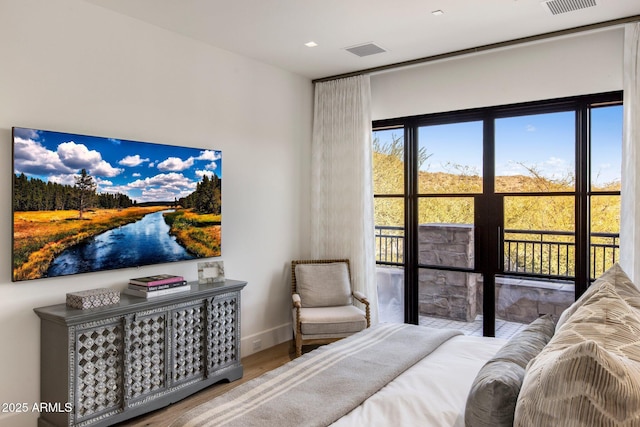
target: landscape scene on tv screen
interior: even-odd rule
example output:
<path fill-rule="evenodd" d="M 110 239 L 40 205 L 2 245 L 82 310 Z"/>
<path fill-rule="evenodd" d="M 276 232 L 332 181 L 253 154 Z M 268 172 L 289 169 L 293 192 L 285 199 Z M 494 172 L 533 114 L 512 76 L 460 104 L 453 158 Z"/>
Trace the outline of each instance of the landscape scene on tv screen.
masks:
<path fill-rule="evenodd" d="M 13 281 L 19 281 L 217 256 L 221 256 L 221 208 L 222 160 L 220 151 L 13 127 Z"/>

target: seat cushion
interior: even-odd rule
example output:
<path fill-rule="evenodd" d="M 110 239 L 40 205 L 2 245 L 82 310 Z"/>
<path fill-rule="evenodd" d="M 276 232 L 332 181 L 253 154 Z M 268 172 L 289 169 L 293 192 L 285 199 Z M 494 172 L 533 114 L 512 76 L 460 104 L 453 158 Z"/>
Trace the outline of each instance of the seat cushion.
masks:
<path fill-rule="evenodd" d="M 296 289 L 301 298 L 302 307 L 322 307 L 350 305 L 352 303 L 350 279 L 347 263 L 342 262 L 336 263 L 297 264 L 295 268 L 296 284 Z"/>
<path fill-rule="evenodd" d="M 366 317 L 364 312 L 355 306 L 349 305 L 348 306 L 313 308 L 302 308 L 300 313 L 301 323 L 301 331 L 303 335 L 324 335 L 347 334 L 358 332 L 366 328 Z"/>

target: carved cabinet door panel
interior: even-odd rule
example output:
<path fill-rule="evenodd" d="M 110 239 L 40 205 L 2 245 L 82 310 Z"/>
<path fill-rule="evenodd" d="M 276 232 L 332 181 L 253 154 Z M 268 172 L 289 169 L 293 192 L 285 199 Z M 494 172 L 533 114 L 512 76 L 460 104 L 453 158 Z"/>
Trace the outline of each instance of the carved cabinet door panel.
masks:
<path fill-rule="evenodd" d="M 172 385 L 191 380 L 204 378 L 205 374 L 205 353 L 206 349 L 205 332 L 205 307 L 203 303 L 199 303 L 176 308 L 171 311 L 172 321 L 172 333 L 171 331 L 172 342 L 171 346 L 173 366 L 172 367 L 171 379 Z"/>
<path fill-rule="evenodd" d="M 166 349 L 167 312 L 161 309 L 145 312 L 137 313 L 126 318 L 125 327 L 125 358 L 124 373 L 125 395 L 128 406 L 135 406 L 135 402 L 161 392 L 167 388 Z"/>
<path fill-rule="evenodd" d="M 123 326 L 121 317 L 79 325 L 75 330 L 75 362 L 71 372 L 74 394 L 73 398 L 76 423 L 85 420 L 93 418 L 98 419 L 104 418 L 123 411 L 123 387 L 122 380 L 123 358 Z"/>
<path fill-rule="evenodd" d="M 209 372 L 239 363 L 240 352 L 239 337 L 239 293 L 227 293 L 215 297 L 209 300 L 209 331 L 208 344 L 209 342 L 208 354 Z"/>

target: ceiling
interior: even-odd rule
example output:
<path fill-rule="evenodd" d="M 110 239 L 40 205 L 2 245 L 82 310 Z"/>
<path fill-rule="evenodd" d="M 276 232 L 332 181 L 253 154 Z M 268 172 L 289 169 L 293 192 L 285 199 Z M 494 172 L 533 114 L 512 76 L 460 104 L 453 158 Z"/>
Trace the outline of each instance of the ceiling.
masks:
<path fill-rule="evenodd" d="M 552 0 L 563 12 L 554 14 L 539 0 L 217 0 L 83 0 L 241 55 L 314 79 L 427 57 L 571 28 L 640 15 L 640 0 Z M 386 52 L 360 57 L 344 49 L 369 43 L 382 47 Z M 311 41 L 317 43 L 316 47 L 304 46 Z M 441 9 L 441 16 L 431 13 Z M 595 6 L 579 7 L 594 2 Z"/>

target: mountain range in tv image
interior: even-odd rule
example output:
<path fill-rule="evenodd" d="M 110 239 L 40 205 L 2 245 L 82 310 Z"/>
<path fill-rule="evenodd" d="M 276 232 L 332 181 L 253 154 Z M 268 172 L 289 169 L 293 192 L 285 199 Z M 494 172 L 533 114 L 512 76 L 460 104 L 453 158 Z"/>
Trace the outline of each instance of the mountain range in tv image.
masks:
<path fill-rule="evenodd" d="M 13 190 L 12 199 L 13 221 L 13 281 L 19 281 L 217 256 L 221 256 L 222 184 L 222 158 L 221 151 L 25 128 L 13 127 Z"/>

